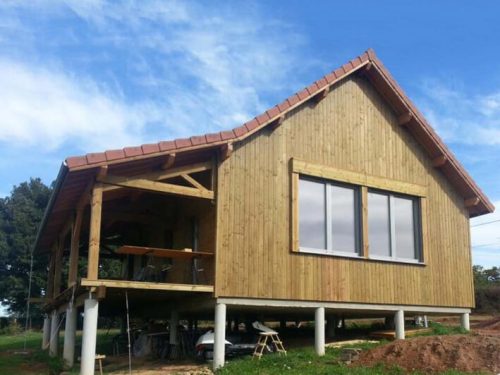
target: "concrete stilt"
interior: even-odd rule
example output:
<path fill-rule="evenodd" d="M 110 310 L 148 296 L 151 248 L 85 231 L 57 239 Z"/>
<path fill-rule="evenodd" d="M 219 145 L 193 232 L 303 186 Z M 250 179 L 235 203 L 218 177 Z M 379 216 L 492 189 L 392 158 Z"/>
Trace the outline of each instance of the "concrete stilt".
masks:
<path fill-rule="evenodd" d="M 94 375 L 95 367 L 96 344 L 98 315 L 98 306 L 99 304 L 97 300 L 91 297 L 85 300 L 84 305 L 84 313 L 83 334 L 82 343 L 81 360 L 80 375 Z"/>
<path fill-rule="evenodd" d="M 317 355 L 322 356 L 325 354 L 325 311 L 324 307 L 318 307 L 315 311 L 315 350 Z"/>
<path fill-rule="evenodd" d="M 44 320 L 43 329 L 42 349 L 43 350 L 47 350 L 49 346 L 50 337 L 51 329 L 51 324 L 49 316 L 45 316 Z"/>
<path fill-rule="evenodd" d="M 215 307 L 215 323 L 213 361 L 213 369 L 215 370 L 223 366 L 225 361 L 225 335 L 226 309 L 226 305 L 221 303 L 217 303 Z"/>
<path fill-rule="evenodd" d="M 332 316 L 329 316 L 327 320 L 326 331 L 326 337 L 331 338 L 333 338 L 335 335 L 335 329 L 337 324 L 337 320 L 335 316 L 331 315 Z"/>
<path fill-rule="evenodd" d="M 169 324 L 169 333 L 170 355 L 170 359 L 177 359 L 178 357 L 178 333 L 179 315 L 177 311 L 173 310 L 171 313 Z"/>
<path fill-rule="evenodd" d="M 55 357 L 58 355 L 59 335 L 59 315 L 57 311 L 53 311 L 51 315 L 50 333 L 49 354 L 51 357 Z"/>
<path fill-rule="evenodd" d="M 72 368 L 74 364 L 75 341 L 76 335 L 77 308 L 73 306 L 67 308 L 66 313 L 65 329 L 64 338 L 63 357 L 65 364 L 68 368 Z"/>
<path fill-rule="evenodd" d="M 395 324 L 395 338 L 398 339 L 405 339 L 404 315 L 404 310 L 397 310 L 395 314 L 394 320 Z"/>
<path fill-rule="evenodd" d="M 461 326 L 464 330 L 469 331 L 470 331 L 470 324 L 469 317 L 469 313 L 463 313 L 461 316 Z"/>

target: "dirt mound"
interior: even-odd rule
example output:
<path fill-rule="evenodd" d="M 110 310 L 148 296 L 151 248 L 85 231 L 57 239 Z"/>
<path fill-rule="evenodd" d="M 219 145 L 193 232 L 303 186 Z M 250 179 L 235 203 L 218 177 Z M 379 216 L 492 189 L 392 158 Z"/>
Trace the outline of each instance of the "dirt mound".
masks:
<path fill-rule="evenodd" d="M 479 322 L 480 323 L 474 324 L 474 328 L 477 329 L 484 329 L 491 330 L 500 331 L 500 317 L 496 317 L 496 318 L 491 319 Z"/>
<path fill-rule="evenodd" d="M 352 365 L 357 366 L 372 366 L 381 363 L 391 366 L 396 365 L 409 371 L 418 370 L 429 373 L 444 371 L 450 369 L 456 369 L 461 371 L 472 372 L 482 371 L 496 374 L 500 372 L 500 337 L 481 335 L 454 335 L 452 336 L 438 336 L 422 337 L 406 340 L 399 340 L 383 346 L 361 353 L 358 361 Z"/>

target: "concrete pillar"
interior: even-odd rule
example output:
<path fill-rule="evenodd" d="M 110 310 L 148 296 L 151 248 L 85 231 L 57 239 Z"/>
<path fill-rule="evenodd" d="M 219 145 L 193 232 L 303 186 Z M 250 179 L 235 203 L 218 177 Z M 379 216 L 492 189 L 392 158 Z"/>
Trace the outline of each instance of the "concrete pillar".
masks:
<path fill-rule="evenodd" d="M 463 313 L 461 316 L 461 326 L 464 330 L 469 331 L 470 331 L 470 324 L 469 317 L 469 313 Z"/>
<path fill-rule="evenodd" d="M 425 328 L 428 328 L 428 319 L 427 315 L 424 315 L 423 318 L 423 322 L 425 323 L 423 323 Z"/>
<path fill-rule="evenodd" d="M 325 354 L 325 311 L 324 307 L 318 307 L 315 311 L 315 350 L 317 355 L 322 356 Z"/>
<path fill-rule="evenodd" d="M 335 335 L 335 329 L 337 324 L 337 320 L 335 316 L 331 315 L 332 316 L 329 316 L 327 320 L 326 331 L 326 336 L 329 338 L 333 338 Z"/>
<path fill-rule="evenodd" d="M 64 338 L 63 357 L 65 364 L 68 368 L 72 368 L 74 364 L 75 341 L 76 335 L 77 307 L 73 306 L 69 306 L 66 311 L 66 317 Z"/>
<path fill-rule="evenodd" d="M 215 310 L 214 344 L 213 359 L 213 369 L 216 370 L 224 365 L 225 359 L 225 345 L 226 305 L 221 303 L 216 303 Z"/>
<path fill-rule="evenodd" d="M 179 317 L 178 312 L 174 310 L 174 311 L 171 312 L 171 315 L 169 325 L 169 342 L 172 346 L 177 344 Z"/>
<path fill-rule="evenodd" d="M 97 334 L 98 312 L 98 301 L 91 297 L 84 301 L 84 313 L 83 332 L 82 343 L 81 360 L 80 375 L 94 375 L 95 365 L 96 344 Z"/>
<path fill-rule="evenodd" d="M 58 355 L 59 333 L 59 316 L 58 312 L 54 310 L 51 315 L 50 333 L 49 354 L 51 357 L 55 357 Z"/>
<path fill-rule="evenodd" d="M 48 315 L 46 315 L 44 319 L 43 330 L 42 349 L 43 350 L 47 350 L 49 346 L 50 339 L 51 327 L 50 319 Z"/>
<path fill-rule="evenodd" d="M 394 320 L 395 324 L 395 338 L 398 339 L 405 339 L 404 315 L 404 310 L 397 310 L 395 314 Z"/>

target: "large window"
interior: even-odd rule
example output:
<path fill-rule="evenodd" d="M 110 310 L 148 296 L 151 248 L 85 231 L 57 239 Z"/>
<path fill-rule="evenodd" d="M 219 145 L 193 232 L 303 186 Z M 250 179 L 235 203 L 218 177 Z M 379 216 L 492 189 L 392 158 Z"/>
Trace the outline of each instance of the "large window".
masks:
<path fill-rule="evenodd" d="M 392 194 L 384 192 L 374 191 L 368 191 L 368 226 L 369 236 L 368 240 L 370 257 L 377 258 L 382 258 L 407 261 L 420 261 L 419 224 L 420 219 L 418 213 L 418 199 L 411 197 Z"/>
<path fill-rule="evenodd" d="M 360 231 L 359 188 L 351 185 L 337 184 L 319 180 L 305 178 L 301 177 L 299 181 L 299 244 L 301 251 L 310 251 L 324 253 L 339 254 L 357 256 L 360 252 Z"/>

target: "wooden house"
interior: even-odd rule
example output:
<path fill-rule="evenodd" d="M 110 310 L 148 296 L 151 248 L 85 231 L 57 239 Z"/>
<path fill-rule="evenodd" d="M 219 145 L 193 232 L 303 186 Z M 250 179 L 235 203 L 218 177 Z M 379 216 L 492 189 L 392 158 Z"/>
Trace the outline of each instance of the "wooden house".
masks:
<path fill-rule="evenodd" d="M 492 212 L 495 208 L 391 76 L 371 49 L 238 128 L 228 131 L 67 158 L 61 167 L 55 189 L 37 237 L 36 252 L 50 254 L 47 290 L 45 341 L 50 343 L 52 354 L 57 354 L 57 340 L 49 340 L 57 333 L 61 314 L 66 313 L 64 359 L 73 365 L 76 310 L 83 305 L 84 321 L 81 374 L 93 373 L 98 315 L 124 314 L 125 294 L 135 315 L 171 317 L 173 327 L 178 318 L 215 320 L 214 368 L 223 366 L 226 317 L 257 313 L 278 319 L 293 316 L 315 319 L 317 353 L 324 353 L 325 321 L 337 316 L 395 316 L 397 338 L 404 338 L 404 316 L 423 314 L 461 314 L 463 326 L 468 327 L 468 314 L 474 303 L 469 226 L 469 218 Z M 105 265 L 113 259 L 121 262 L 120 276 L 111 279 Z"/>

